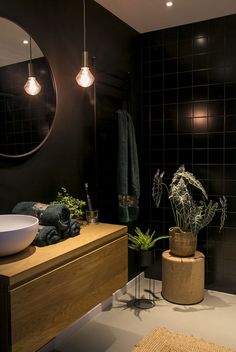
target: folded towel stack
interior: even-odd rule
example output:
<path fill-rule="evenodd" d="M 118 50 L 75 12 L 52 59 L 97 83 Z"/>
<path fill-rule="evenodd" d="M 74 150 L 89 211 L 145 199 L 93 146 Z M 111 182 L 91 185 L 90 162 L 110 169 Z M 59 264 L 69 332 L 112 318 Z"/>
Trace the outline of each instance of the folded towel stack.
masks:
<path fill-rule="evenodd" d="M 39 220 L 39 230 L 33 243 L 35 245 L 40 246 L 44 246 L 56 243 L 64 239 L 69 237 L 73 237 L 79 235 L 80 231 L 80 227 L 79 223 L 74 220 L 70 218 L 70 211 L 66 205 L 62 204 L 53 204 L 49 205 L 37 202 L 29 201 L 24 201 L 19 203 L 13 208 L 12 213 L 14 214 L 31 215 L 37 217 Z"/>

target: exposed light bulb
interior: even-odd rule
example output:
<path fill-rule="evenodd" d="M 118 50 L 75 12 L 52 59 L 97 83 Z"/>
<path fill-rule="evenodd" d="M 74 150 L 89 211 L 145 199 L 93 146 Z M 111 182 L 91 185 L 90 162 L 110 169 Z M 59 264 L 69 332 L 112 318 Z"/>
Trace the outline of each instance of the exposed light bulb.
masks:
<path fill-rule="evenodd" d="M 80 70 L 76 77 L 76 80 L 78 84 L 79 85 L 86 88 L 91 86 L 93 83 L 95 79 L 89 68 L 88 59 L 88 52 L 86 49 L 86 15 L 85 0 L 83 0 L 83 43 L 82 62 L 81 68 Z"/>
<path fill-rule="evenodd" d="M 166 1 L 166 6 L 169 7 L 173 6 L 173 2 L 172 1 L 168 1 L 167 3 Z"/>
<path fill-rule="evenodd" d="M 25 90 L 27 94 L 32 95 L 37 95 L 41 90 L 41 86 L 36 79 L 36 77 L 30 76 L 29 76 L 27 81 L 25 85 L 24 86 L 24 90 Z"/>
<path fill-rule="evenodd" d="M 28 64 L 28 79 L 24 86 L 24 91 L 25 89 L 26 93 L 33 96 L 38 94 L 41 90 L 41 86 L 38 82 L 33 72 L 32 55 L 31 40 L 31 36 L 29 41 L 30 47 L 30 60 Z"/>
<path fill-rule="evenodd" d="M 81 67 L 81 69 L 76 77 L 76 80 L 79 85 L 83 87 L 88 87 L 92 85 L 95 79 L 89 68 L 90 67 Z"/>

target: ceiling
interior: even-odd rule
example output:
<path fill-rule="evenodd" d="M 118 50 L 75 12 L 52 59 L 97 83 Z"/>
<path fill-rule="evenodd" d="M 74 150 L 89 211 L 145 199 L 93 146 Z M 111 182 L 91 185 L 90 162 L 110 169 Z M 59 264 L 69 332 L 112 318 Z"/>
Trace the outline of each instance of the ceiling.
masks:
<path fill-rule="evenodd" d="M 157 30 L 161 29 L 204 20 L 223 16 L 236 13 L 236 0 L 172 0 L 173 6 L 167 8 L 165 0 L 94 0 L 108 10 L 123 21 L 136 30 L 141 33 Z"/>
<path fill-rule="evenodd" d="M 20 62 L 29 60 L 29 44 L 23 44 L 23 40 L 29 40 L 29 35 L 22 28 L 10 21 L 4 18 L 0 17 L 0 67 Z M 43 56 L 42 52 L 32 38 L 32 58 L 37 58 Z"/>

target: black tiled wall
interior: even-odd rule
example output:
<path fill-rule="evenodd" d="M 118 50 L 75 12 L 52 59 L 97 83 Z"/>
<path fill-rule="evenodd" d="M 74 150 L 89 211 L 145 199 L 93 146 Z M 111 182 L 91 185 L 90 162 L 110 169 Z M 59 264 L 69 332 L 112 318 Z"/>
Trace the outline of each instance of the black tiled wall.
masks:
<path fill-rule="evenodd" d="M 228 200 L 228 217 L 223 232 L 219 235 L 215 220 L 208 228 L 201 231 L 198 238 L 198 247 L 206 256 L 206 287 L 223 291 L 236 293 L 236 149 L 236 14 L 211 20 L 148 33 L 141 35 L 143 105 L 142 118 L 142 145 L 141 156 L 142 160 L 141 177 L 142 181 L 141 216 L 144 226 L 156 229 L 159 234 L 167 233 L 169 226 L 173 224 L 172 215 L 168 207 L 168 202 L 163 202 L 162 209 L 156 209 L 153 203 L 151 195 L 152 182 L 155 171 L 159 168 L 165 171 L 165 180 L 168 185 L 173 174 L 181 164 L 185 164 L 187 170 L 194 173 L 202 182 L 207 190 L 209 197 L 215 200 L 219 196 L 225 194 Z M 160 251 L 168 247 L 168 243 L 164 243 Z"/>

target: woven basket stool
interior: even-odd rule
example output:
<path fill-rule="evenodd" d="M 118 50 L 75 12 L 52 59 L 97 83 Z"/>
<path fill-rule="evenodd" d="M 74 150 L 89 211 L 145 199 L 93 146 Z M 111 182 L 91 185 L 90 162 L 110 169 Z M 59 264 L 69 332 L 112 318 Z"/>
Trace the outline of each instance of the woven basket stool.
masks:
<path fill-rule="evenodd" d="M 162 252 L 162 296 L 167 300 L 173 303 L 181 304 L 185 304 L 189 305 L 198 303 L 202 301 L 204 297 L 204 288 L 205 266 L 205 257 L 203 253 L 196 251 L 194 256 L 190 257 L 179 257 L 171 255 L 170 250 Z"/>

